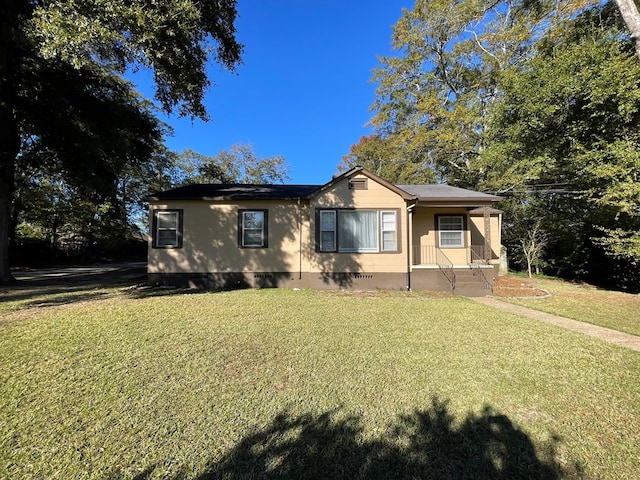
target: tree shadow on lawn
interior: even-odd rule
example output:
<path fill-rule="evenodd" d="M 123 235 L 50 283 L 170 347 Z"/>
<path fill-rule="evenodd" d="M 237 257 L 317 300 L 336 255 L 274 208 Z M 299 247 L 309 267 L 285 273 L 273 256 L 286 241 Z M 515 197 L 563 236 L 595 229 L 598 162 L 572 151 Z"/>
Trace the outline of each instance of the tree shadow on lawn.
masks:
<path fill-rule="evenodd" d="M 369 441 L 363 437 L 364 429 L 360 415 L 341 419 L 338 411 L 297 416 L 286 410 L 276 416 L 269 426 L 244 438 L 220 460 L 210 463 L 197 480 L 236 479 L 467 479 L 482 480 L 587 478 L 579 465 L 561 465 L 557 460 L 560 441 L 556 436 L 544 445 L 536 447 L 528 435 L 507 417 L 488 406 L 479 414 L 469 413 L 462 423 L 457 423 L 448 408 L 448 402 L 434 397 L 430 409 L 399 416 L 383 435 Z M 147 478 L 153 471 L 147 471 L 137 476 L 137 480 Z M 173 478 L 185 478 L 182 473 Z"/>

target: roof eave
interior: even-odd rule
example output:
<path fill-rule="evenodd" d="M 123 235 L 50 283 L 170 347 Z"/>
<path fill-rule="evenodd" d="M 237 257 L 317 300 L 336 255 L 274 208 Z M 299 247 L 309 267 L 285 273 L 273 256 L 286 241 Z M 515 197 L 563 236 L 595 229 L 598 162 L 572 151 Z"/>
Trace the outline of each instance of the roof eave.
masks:
<path fill-rule="evenodd" d="M 249 196 L 245 197 L 229 196 L 203 196 L 197 197 L 193 196 L 183 197 L 163 197 L 151 196 L 145 197 L 145 200 L 151 202 L 174 201 L 204 201 L 219 202 L 223 201 L 227 202 L 240 201 L 248 201 L 291 200 L 308 200 L 310 196 L 306 195 L 307 196 L 287 196 L 269 197 Z"/>

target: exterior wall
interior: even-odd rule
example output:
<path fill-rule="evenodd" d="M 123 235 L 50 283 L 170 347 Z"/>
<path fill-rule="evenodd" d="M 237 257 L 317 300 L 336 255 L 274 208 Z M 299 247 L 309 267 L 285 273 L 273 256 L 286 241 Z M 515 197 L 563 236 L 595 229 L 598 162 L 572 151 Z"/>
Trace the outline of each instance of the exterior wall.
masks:
<path fill-rule="evenodd" d="M 454 265 L 465 265 L 471 262 L 469 247 L 474 246 L 484 246 L 484 215 L 470 215 L 466 207 L 431 207 L 418 207 L 414 214 L 412 234 L 412 244 L 416 247 L 423 247 L 432 248 L 438 246 L 438 233 L 436 217 L 440 215 L 463 215 L 465 219 L 465 248 L 440 248 Z M 490 219 L 492 255 L 492 263 L 498 263 L 501 241 L 501 215 L 493 214 Z M 429 251 L 423 249 L 421 253 L 413 251 L 420 263 L 429 264 L 435 263 Z"/>
<path fill-rule="evenodd" d="M 436 219 L 436 215 L 464 215 L 466 224 L 465 237 L 465 247 L 461 248 L 442 248 L 441 250 L 454 265 L 463 265 L 470 262 L 468 249 L 471 245 L 471 234 L 469 228 L 469 223 L 468 212 L 466 208 L 456 207 L 433 208 L 427 207 L 418 207 L 414 214 L 412 244 L 417 247 L 438 247 L 438 233 Z M 421 263 L 436 263 L 424 259 Z M 423 250 L 423 256 L 428 254 L 427 250 Z"/>
<path fill-rule="evenodd" d="M 326 190 L 310 201 L 310 240 L 306 245 L 305 258 L 308 258 L 311 276 L 329 284 L 337 282 L 329 278 L 334 274 L 346 275 L 353 280 L 372 280 L 367 277 L 356 278 L 353 274 L 362 274 L 391 275 L 402 279 L 399 288 L 405 288 L 408 259 L 406 227 L 407 223 L 406 203 L 398 194 L 363 175 L 356 175 L 350 178 L 367 180 L 367 190 L 350 190 L 347 178 Z M 356 253 L 334 253 L 317 251 L 316 226 L 315 210 L 325 208 L 346 208 L 382 210 L 397 210 L 397 228 L 398 252 Z M 338 277 L 337 284 L 342 283 Z"/>
<path fill-rule="evenodd" d="M 162 209 L 167 208 L 183 210 L 183 248 L 153 248 L 149 244 L 148 267 L 148 274 L 167 273 L 178 274 L 260 272 L 289 272 L 298 273 L 309 270 L 301 251 L 301 245 L 308 244 L 308 210 L 294 201 L 250 201 L 236 202 L 232 204 L 201 201 L 177 201 L 169 203 L 152 202 L 151 209 Z M 268 248 L 242 248 L 238 246 L 238 211 L 242 209 L 266 209 L 268 213 Z"/>
<path fill-rule="evenodd" d="M 349 189 L 349 177 L 330 185 L 311 200 L 279 200 L 220 202 L 197 200 L 187 201 L 151 202 L 150 226 L 154 209 L 182 210 L 182 248 L 154 248 L 150 238 L 148 260 L 149 282 L 186 287 L 200 287 L 217 289 L 283 287 L 327 289 L 345 288 L 366 289 L 406 289 L 451 291 L 451 286 L 438 268 L 411 268 L 414 246 L 424 247 L 433 253 L 438 245 L 436 215 L 463 215 L 465 219 L 464 248 L 446 248 L 442 249 L 454 265 L 468 267 L 470 245 L 483 245 L 484 219 L 483 215 L 469 215 L 467 208 L 458 206 L 416 207 L 408 214 L 406 201 L 399 194 L 364 175 L 354 175 L 352 179 L 367 179 L 367 189 Z M 317 247 L 316 209 L 392 210 L 397 212 L 397 234 L 398 250 L 394 252 L 320 252 Z M 268 244 L 267 248 L 243 248 L 238 245 L 238 211 L 246 209 L 267 210 Z M 501 216 L 493 215 L 491 220 L 493 256 L 499 262 Z M 462 293 L 466 272 L 458 271 L 459 289 Z"/>
<path fill-rule="evenodd" d="M 312 273 L 304 272 L 300 275 L 289 272 L 271 272 L 267 273 L 249 272 L 201 273 L 171 273 L 157 272 L 148 274 L 148 280 L 150 284 L 169 285 L 182 288 L 201 288 L 218 290 L 231 289 L 256 288 L 310 288 L 320 290 L 345 289 L 357 289 L 370 290 L 374 289 L 397 290 L 403 290 L 407 288 L 408 279 L 406 273 L 375 273 L 371 274 L 353 273 L 326 273 L 318 272 Z"/>

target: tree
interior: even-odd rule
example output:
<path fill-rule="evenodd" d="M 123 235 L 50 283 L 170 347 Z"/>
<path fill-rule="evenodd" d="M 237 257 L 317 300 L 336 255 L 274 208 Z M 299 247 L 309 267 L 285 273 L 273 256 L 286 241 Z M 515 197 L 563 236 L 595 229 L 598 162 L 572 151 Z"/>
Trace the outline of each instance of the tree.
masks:
<path fill-rule="evenodd" d="M 349 154 L 342 157 L 342 161 L 338 167 L 338 171 L 346 171 L 358 165 L 362 166 L 388 181 L 398 184 L 427 183 L 435 183 L 435 176 L 433 170 L 427 165 L 423 165 L 418 161 L 403 157 L 404 152 L 397 152 L 391 140 L 376 135 L 362 136 L 359 142 L 351 146 Z"/>
<path fill-rule="evenodd" d="M 501 73 L 510 66 L 519 64 L 530 56 L 536 41 L 548 34 L 550 28 L 588 2 L 580 2 L 579 7 L 573 0 L 553 1 L 507 1 L 486 2 L 474 0 L 417 0 L 413 9 L 405 11 L 393 30 L 392 42 L 399 55 L 381 58 L 381 66 L 375 71 L 374 80 L 378 82 L 372 123 L 376 128 L 376 134 L 393 144 L 397 158 L 411 159 L 419 165 L 432 169 L 439 180 L 454 184 L 473 187 L 483 178 L 484 170 L 475 163 L 487 145 L 486 134 L 492 108 L 501 95 Z"/>
<path fill-rule="evenodd" d="M 529 192 L 529 199 L 544 195 L 545 225 L 550 228 L 548 265 L 576 272 L 586 263 L 587 273 L 604 281 L 605 272 L 598 272 L 593 259 L 599 256 L 596 250 L 602 247 L 611 257 L 625 258 L 629 265 L 640 264 L 637 233 L 640 225 L 640 67 L 631 44 L 625 38 L 619 12 L 611 5 L 586 11 L 575 19 L 555 26 L 549 40 L 539 41 L 535 55 L 521 66 L 506 69 L 502 81 L 503 97 L 494 110 L 489 136 L 491 143 L 482 155 L 486 170 L 487 183 L 495 186 L 514 181 L 511 172 L 519 169 L 521 183 L 504 190 Z M 574 254 L 565 252 L 569 244 Z"/>
<path fill-rule="evenodd" d="M 206 118 L 202 95 L 209 84 L 205 70 L 206 60 L 210 57 L 231 71 L 240 61 L 242 46 L 236 41 L 234 23 L 236 16 L 235 0 L 203 1 L 188 0 L 159 2 L 137 0 L 122 2 L 60 0 L 56 2 L 25 0 L 5 0 L 0 5 L 0 284 L 11 280 L 8 258 L 9 214 L 17 166 L 22 160 L 21 152 L 35 139 L 43 149 L 55 153 L 68 179 L 80 186 L 94 187 L 105 172 L 112 173 L 113 161 L 125 166 L 131 159 L 130 155 L 116 156 L 104 155 L 108 149 L 94 158 L 80 147 L 108 144 L 114 140 L 109 135 L 103 136 L 100 125 L 83 136 L 87 110 L 73 94 L 66 96 L 71 111 L 59 110 L 57 118 L 68 118 L 82 142 L 74 142 L 65 137 L 56 138 L 54 121 L 37 122 L 37 117 L 47 111 L 43 108 L 25 109 L 26 104 L 45 100 L 41 81 L 46 83 L 48 71 L 66 72 L 81 78 L 89 77 L 95 91 L 105 83 L 115 86 L 128 66 L 153 69 L 156 86 L 156 98 L 165 111 L 179 110 L 180 114 Z M 75 147 L 82 155 L 69 155 Z M 49 98 L 60 98 L 55 89 Z M 55 88 L 64 88 L 66 84 L 57 82 Z"/>
<path fill-rule="evenodd" d="M 257 156 L 252 146 L 240 144 L 233 144 L 229 150 L 222 150 L 213 156 L 206 156 L 188 149 L 176 155 L 174 166 L 170 175 L 174 186 L 192 183 L 243 183 L 264 184 L 283 183 L 289 179 L 289 169 L 284 157 L 279 155 L 261 158 Z"/>
<path fill-rule="evenodd" d="M 535 220 L 528 230 L 525 237 L 521 238 L 521 247 L 527 263 L 528 278 L 532 278 L 532 267 L 535 266 L 538 272 L 538 265 L 541 259 L 543 251 L 547 244 L 548 238 L 547 233 L 543 230 L 541 218 L 536 218 Z"/>
<path fill-rule="evenodd" d="M 640 13 L 634 0 L 615 0 L 616 4 L 625 23 L 629 31 L 634 44 L 637 57 L 640 58 Z"/>

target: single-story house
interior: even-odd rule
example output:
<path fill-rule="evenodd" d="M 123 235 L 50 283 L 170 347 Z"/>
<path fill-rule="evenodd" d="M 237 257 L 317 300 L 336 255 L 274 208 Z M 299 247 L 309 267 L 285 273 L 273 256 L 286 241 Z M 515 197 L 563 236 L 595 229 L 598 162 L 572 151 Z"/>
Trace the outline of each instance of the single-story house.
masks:
<path fill-rule="evenodd" d="M 150 283 L 218 289 L 258 287 L 276 287 L 330 289 L 365 289 L 440 290 L 463 295 L 483 295 L 490 292 L 499 267 L 501 236 L 501 212 L 491 207 L 500 197 L 445 185 L 394 185 L 361 167 L 355 167 L 322 185 L 195 184 L 149 195 L 151 233 L 148 252 L 148 278 Z"/>

